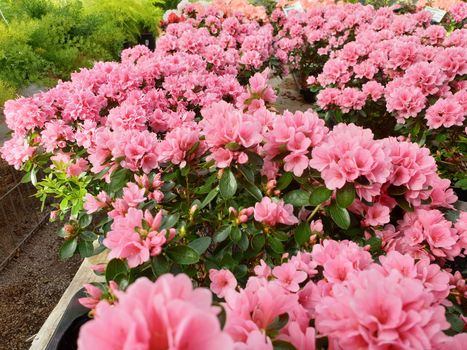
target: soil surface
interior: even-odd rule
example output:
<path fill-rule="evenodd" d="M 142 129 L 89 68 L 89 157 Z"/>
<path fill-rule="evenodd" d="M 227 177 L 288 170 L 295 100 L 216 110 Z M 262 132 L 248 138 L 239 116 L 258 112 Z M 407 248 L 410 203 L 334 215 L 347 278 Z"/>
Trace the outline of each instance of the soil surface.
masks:
<path fill-rule="evenodd" d="M 58 254 L 62 239 L 55 235 L 61 223 L 46 223 L 24 244 L 19 252 L 0 273 L 0 350 L 18 350 L 29 349 L 33 337 L 38 331 L 62 295 L 79 267 L 81 262 L 78 257 L 63 261 L 59 259 Z"/>

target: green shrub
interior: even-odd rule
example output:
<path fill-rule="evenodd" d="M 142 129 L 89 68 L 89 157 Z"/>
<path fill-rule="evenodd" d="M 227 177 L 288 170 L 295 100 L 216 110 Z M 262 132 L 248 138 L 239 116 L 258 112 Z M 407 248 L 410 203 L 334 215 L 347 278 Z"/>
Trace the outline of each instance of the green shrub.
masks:
<path fill-rule="evenodd" d="M 161 18 L 163 11 L 148 0 L 0 0 L 0 7 L 9 24 L 0 18 L 0 80 L 10 88 L 17 89 L 33 83 L 44 85 L 53 85 L 57 79 L 68 79 L 71 72 L 83 67 L 90 67 L 95 61 L 118 60 L 125 43 L 136 44 L 141 33 L 149 31 L 157 35 L 157 26 Z"/>

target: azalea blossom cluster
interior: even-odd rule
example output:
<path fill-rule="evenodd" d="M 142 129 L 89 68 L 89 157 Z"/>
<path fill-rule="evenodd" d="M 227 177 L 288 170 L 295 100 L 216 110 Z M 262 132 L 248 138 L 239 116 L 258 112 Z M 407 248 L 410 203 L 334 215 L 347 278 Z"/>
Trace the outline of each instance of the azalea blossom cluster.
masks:
<path fill-rule="evenodd" d="M 155 149 L 152 168 L 162 171 L 174 165 L 194 169 L 205 162 L 214 161 L 215 168 L 222 169 L 247 164 L 252 154 L 262 155 L 265 160 L 261 172 L 267 176 L 267 192 L 271 194 L 252 204 L 251 209 L 239 209 L 244 217 L 240 222 L 245 223 L 252 219 L 269 227 L 284 225 L 292 226 L 301 222 L 298 208 L 286 203 L 274 189 L 282 174 L 289 171 L 299 177 L 316 169 L 325 186 L 335 194 L 345 186 L 351 185 L 355 188 L 356 198 L 348 209 L 361 221 L 361 227 L 373 229 L 391 222 L 391 214 L 398 206 L 398 201 L 403 200 L 413 208 L 436 211 L 441 208 L 450 209 L 457 198 L 449 187 L 449 181 L 441 179 L 437 173 L 436 163 L 427 149 L 407 141 L 400 141 L 394 138 L 375 140 L 371 131 L 354 125 L 340 124 L 330 131 L 313 111 L 277 114 L 262 109 L 250 113 L 222 101 L 202 109 L 201 114 L 204 118 L 198 123 L 191 121 L 167 133 L 162 141 L 152 140 Z M 88 193 L 84 207 L 89 215 L 103 209 L 114 221 L 103 244 L 112 251 L 111 256 L 125 259 L 131 268 L 143 264 L 153 256 L 160 254 L 162 245 L 174 238 L 175 233 L 159 233 L 161 212 L 153 219 L 150 213 L 137 208 L 153 202 L 162 204 L 164 183 L 160 173 L 150 173 L 151 179 L 146 175 L 137 177 L 123 188 L 121 196 L 116 196 L 112 199 L 103 191 L 94 197 Z M 451 232 L 451 249 L 448 255 L 439 254 L 436 245 L 430 245 L 432 256 L 452 258 L 462 255 L 467 246 L 464 238 L 465 232 L 456 230 Z M 144 159 L 146 150 L 133 139 L 131 145 L 137 153 L 132 154 L 138 159 Z M 98 165 L 96 172 L 108 166 L 109 156 L 99 158 L 108 161 Z M 139 167 L 128 169 L 147 172 L 142 162 Z M 328 201 L 322 204 L 323 209 L 332 204 Z M 95 142 L 103 148 L 104 142 Z M 91 152 L 90 162 L 95 163 Z M 129 167 L 123 161 L 120 166 Z"/>
<path fill-rule="evenodd" d="M 273 28 L 269 23 L 263 24 L 251 19 L 246 19 L 243 12 L 236 12 L 229 16 L 216 6 L 205 6 L 202 11 L 197 4 L 188 4 L 181 10 L 184 20 L 172 24 L 167 27 L 164 35 L 158 39 L 157 50 L 168 54 L 176 52 L 194 53 L 203 57 L 207 62 L 211 70 L 218 73 L 224 73 L 248 77 L 253 72 L 260 71 L 267 67 L 272 53 Z"/>
<path fill-rule="evenodd" d="M 438 25 L 424 26 L 415 20 L 415 14 L 410 17 L 398 17 L 398 21 L 374 24 L 357 34 L 354 41 L 348 43 L 334 53 L 332 58 L 324 64 L 322 73 L 309 80 L 325 87 L 317 96 L 318 103 L 323 110 L 336 107 L 345 112 L 375 108 L 375 104 L 384 104 L 387 111 L 393 113 L 398 123 L 405 123 L 406 119 L 422 115 L 428 128 L 435 129 L 442 127 L 463 126 L 466 114 L 465 96 L 466 87 L 462 77 L 466 72 L 467 49 L 465 45 L 467 33 L 465 29 L 456 30 L 448 35 L 445 29 Z"/>
<path fill-rule="evenodd" d="M 212 305 L 212 293 L 206 289 L 192 287 L 190 279 L 184 275 L 162 275 L 154 284 L 145 278 L 139 279 L 124 292 L 114 290 L 116 301 L 111 304 L 105 300 L 99 301 L 99 292 L 95 296 L 95 318 L 82 328 L 79 339 L 79 349 L 90 349 L 99 344 L 104 349 L 119 349 L 129 345 L 165 349 L 169 347 L 196 349 L 200 346 L 209 349 L 271 349 L 280 342 L 301 350 L 313 350 L 317 348 L 317 340 L 326 336 L 329 346 L 347 349 L 392 347 L 422 349 L 456 349 L 465 341 L 465 333 L 450 338 L 442 332 L 450 327 L 445 316 L 444 307 L 450 288 L 449 282 L 452 276 L 425 258 L 417 261 L 408 255 L 392 252 L 380 257 L 378 263 L 374 262 L 369 252 L 352 242 L 326 240 L 314 246 L 312 252 L 300 252 L 280 265 L 270 266 L 262 260 L 254 269 L 254 276 L 249 277 L 245 287 L 240 287 L 231 271 L 210 269 L 209 275 L 211 291 L 221 299 L 226 313 L 226 322 L 222 330 L 217 316 L 221 309 Z"/>

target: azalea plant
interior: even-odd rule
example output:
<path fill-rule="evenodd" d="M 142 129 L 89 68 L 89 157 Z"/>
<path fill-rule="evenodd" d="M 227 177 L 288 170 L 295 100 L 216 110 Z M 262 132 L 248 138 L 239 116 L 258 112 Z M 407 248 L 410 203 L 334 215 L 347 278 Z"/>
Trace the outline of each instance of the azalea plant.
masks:
<path fill-rule="evenodd" d="M 439 176 L 437 164 L 429 149 L 407 139 L 376 136 L 372 130 L 350 123 L 330 125 L 313 110 L 278 113 L 275 108 L 276 93 L 268 84 L 274 46 L 272 25 L 238 14 L 226 15 L 210 5 L 188 4 L 167 25 L 154 53 L 141 46 L 123 51 L 121 62 L 97 63 L 92 69 L 84 69 L 49 91 L 5 103 L 5 117 L 13 136 L 1 149 L 2 156 L 13 166 L 26 172 L 24 180 L 35 184 L 39 199 L 52 202 L 52 217 L 65 223 L 59 234 L 65 239 L 60 254 L 64 259 L 78 253 L 85 257 L 107 250 L 108 262 L 92 267 L 106 282 L 86 285 L 88 296 L 81 300 L 94 318 L 80 330 L 79 349 L 153 348 L 158 349 L 245 349 L 386 348 L 453 349 L 465 340 L 462 308 L 467 290 L 458 263 L 467 249 L 467 215 L 453 207 L 457 199 L 448 180 Z"/>
<path fill-rule="evenodd" d="M 298 73 L 301 84 L 310 88 L 316 95 L 317 105 L 330 126 L 340 122 L 352 122 L 370 128 L 380 137 L 403 135 L 430 148 L 439 162 L 440 171 L 455 182 L 457 187 L 465 188 L 466 182 L 465 154 L 466 149 L 465 126 L 465 53 L 465 32 L 463 28 L 467 7 L 464 2 L 454 5 L 447 31 L 443 26 L 430 24 L 431 14 L 424 11 L 399 15 L 389 8 L 374 9 L 368 6 L 354 5 L 316 7 L 306 12 L 293 12 L 286 17 L 278 10 L 275 17 L 279 30 L 274 43 L 282 62 L 290 64 L 293 72 Z"/>

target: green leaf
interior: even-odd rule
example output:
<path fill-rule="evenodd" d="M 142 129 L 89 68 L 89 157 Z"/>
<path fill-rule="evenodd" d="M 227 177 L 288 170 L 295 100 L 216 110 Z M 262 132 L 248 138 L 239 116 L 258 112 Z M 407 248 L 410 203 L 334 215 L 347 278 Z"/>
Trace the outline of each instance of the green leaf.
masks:
<path fill-rule="evenodd" d="M 447 320 L 450 324 L 452 329 L 457 333 L 463 332 L 462 331 L 464 327 L 464 323 L 457 315 L 448 312 L 446 315 Z"/>
<path fill-rule="evenodd" d="M 229 199 L 233 197 L 235 194 L 237 190 L 237 183 L 236 179 L 234 175 L 230 169 L 224 169 L 224 173 L 222 175 L 221 180 L 220 178 L 219 188 L 221 196 L 225 199 Z"/>
<path fill-rule="evenodd" d="M 166 250 L 167 255 L 175 262 L 179 264 L 184 265 L 194 264 L 198 262 L 200 257 L 196 250 L 188 246 L 173 246 Z"/>
<path fill-rule="evenodd" d="M 190 242 L 188 245 L 192 248 L 197 251 L 199 255 L 202 255 L 208 248 L 211 243 L 212 240 L 211 237 L 200 237 Z"/>
<path fill-rule="evenodd" d="M 381 252 L 382 246 L 382 242 L 381 238 L 374 236 L 372 237 L 365 242 L 370 245 L 370 249 L 372 253 L 374 253 Z"/>
<path fill-rule="evenodd" d="M 200 209 L 201 209 L 208 205 L 217 195 L 219 191 L 219 187 L 215 187 L 217 188 L 212 189 L 205 198 L 202 202 L 201 205 Z"/>
<path fill-rule="evenodd" d="M 111 182 L 110 180 L 109 188 L 110 192 L 117 192 L 123 188 L 126 184 L 130 178 L 132 174 L 130 170 L 125 168 L 121 168 L 114 172 L 111 176 Z"/>
<path fill-rule="evenodd" d="M 265 243 L 265 235 L 261 233 L 256 235 L 252 238 L 251 245 L 252 247 L 255 252 L 258 252 L 264 247 Z"/>
<path fill-rule="evenodd" d="M 305 222 L 303 222 L 295 228 L 295 233 L 294 237 L 297 244 L 302 245 L 309 241 L 311 235 L 311 231 L 309 223 Z"/>
<path fill-rule="evenodd" d="M 455 183 L 455 187 L 460 188 L 464 190 L 467 190 L 467 177 L 466 179 L 462 179 L 458 181 Z"/>
<path fill-rule="evenodd" d="M 323 186 L 321 186 L 316 188 L 312 191 L 309 199 L 309 203 L 314 206 L 316 206 L 324 202 L 329 199 L 332 193 L 332 191 L 327 188 Z"/>
<path fill-rule="evenodd" d="M 240 241 L 241 237 L 241 232 L 238 226 L 235 226 L 231 228 L 230 235 L 229 235 L 232 241 L 236 243 L 238 243 Z"/>
<path fill-rule="evenodd" d="M 251 196 L 257 200 L 257 201 L 261 201 L 263 197 L 261 190 L 255 185 L 249 182 L 245 182 L 243 185 L 243 186 L 247 191 L 247 192 L 251 194 Z"/>
<path fill-rule="evenodd" d="M 80 239 L 93 242 L 94 241 L 98 238 L 97 234 L 93 233 L 95 232 L 88 231 L 84 231 L 80 233 Z"/>
<path fill-rule="evenodd" d="M 303 190 L 299 189 L 298 190 L 294 190 L 285 194 L 284 199 L 285 202 L 291 204 L 296 207 L 299 207 L 309 205 L 309 193 Z"/>
<path fill-rule="evenodd" d="M 281 340 L 274 340 L 273 343 L 273 350 L 297 350 L 293 345 L 285 341 Z"/>
<path fill-rule="evenodd" d="M 277 331 L 281 329 L 287 324 L 289 320 L 289 316 L 288 313 L 283 313 L 274 319 L 274 321 L 267 327 L 267 331 Z"/>
<path fill-rule="evenodd" d="M 407 188 L 404 186 L 397 186 L 391 185 L 388 189 L 388 194 L 392 196 L 400 196 L 406 193 L 407 192 Z"/>
<path fill-rule="evenodd" d="M 80 218 L 79 220 L 79 224 L 81 228 L 85 228 L 91 224 L 92 220 L 92 216 L 87 214 L 83 214 Z"/>
<path fill-rule="evenodd" d="M 63 259 L 66 259 L 72 257 L 75 252 L 77 248 L 77 238 L 73 238 L 75 239 L 65 241 L 63 245 L 61 247 L 59 252 L 59 256 Z"/>
<path fill-rule="evenodd" d="M 356 196 L 356 192 L 354 187 L 351 183 L 346 183 L 342 188 L 337 190 L 336 195 L 336 202 L 340 208 L 346 208 L 350 206 L 353 202 Z"/>
<path fill-rule="evenodd" d="M 277 183 L 277 189 L 282 191 L 283 190 L 289 186 L 293 179 L 293 174 L 289 172 L 286 172 L 280 177 Z"/>
<path fill-rule="evenodd" d="M 329 208 L 329 212 L 331 217 L 338 227 L 342 228 L 343 229 L 348 229 L 350 225 L 350 216 L 347 210 L 347 209 L 339 207 L 336 203 L 332 203 L 330 207 Z"/>
<path fill-rule="evenodd" d="M 157 255 L 159 256 L 152 257 L 151 260 L 151 267 L 154 274 L 154 275 L 159 276 L 169 272 L 170 268 L 170 265 L 166 257 L 162 255 Z"/>
<path fill-rule="evenodd" d="M 255 175 L 254 172 L 251 167 L 250 167 L 246 165 L 239 165 L 238 168 L 246 180 L 251 183 L 254 184 L 255 179 Z"/>
<path fill-rule="evenodd" d="M 231 226 L 228 226 L 224 227 L 218 232 L 214 235 L 214 242 L 219 243 L 224 241 L 229 235 L 231 230 Z"/>
<path fill-rule="evenodd" d="M 246 233 L 242 233 L 241 238 L 237 244 L 238 246 L 243 252 L 247 250 L 249 245 L 249 241 Z"/>
<path fill-rule="evenodd" d="M 413 212 L 414 210 L 409 203 L 405 198 L 406 197 L 397 197 L 395 198 L 398 204 L 401 208 L 407 212 Z"/>
<path fill-rule="evenodd" d="M 78 250 L 80 254 L 83 258 L 92 256 L 94 252 L 94 249 L 92 241 L 80 240 L 78 244 Z"/>
<path fill-rule="evenodd" d="M 23 183 L 27 183 L 31 182 L 31 172 L 27 172 L 22 178 L 20 182 Z"/>
<path fill-rule="evenodd" d="M 125 275 L 125 277 L 128 273 L 128 269 L 126 264 L 123 260 L 119 259 L 112 259 L 107 265 L 105 272 L 105 277 L 107 282 L 109 282 L 116 279 L 116 276 L 121 275 Z"/>
<path fill-rule="evenodd" d="M 176 225 L 179 220 L 180 215 L 178 213 L 174 213 L 176 214 L 167 215 L 163 217 L 162 223 L 160 227 L 160 231 L 161 230 L 172 228 Z"/>
<path fill-rule="evenodd" d="M 269 245 L 273 251 L 279 254 L 282 254 L 285 250 L 283 245 L 281 241 L 276 238 L 272 236 L 268 236 L 268 241 Z"/>

